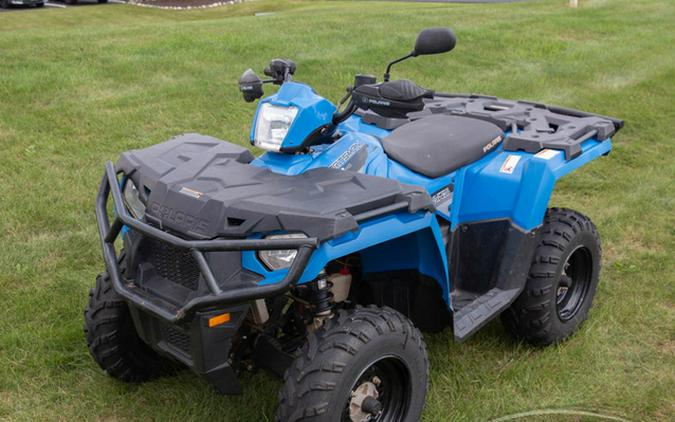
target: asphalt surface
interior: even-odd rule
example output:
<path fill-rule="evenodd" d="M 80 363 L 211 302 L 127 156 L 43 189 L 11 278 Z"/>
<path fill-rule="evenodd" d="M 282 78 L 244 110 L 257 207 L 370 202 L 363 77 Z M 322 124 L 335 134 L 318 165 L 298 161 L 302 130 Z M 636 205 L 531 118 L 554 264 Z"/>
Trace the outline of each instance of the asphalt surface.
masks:
<path fill-rule="evenodd" d="M 105 6 L 115 4 L 125 3 L 124 1 L 118 0 L 108 0 L 108 3 L 100 4 L 95 0 L 79 0 L 77 4 L 71 5 L 65 4 L 64 2 L 54 1 L 45 1 L 45 5 L 43 8 L 39 8 L 26 6 L 10 6 L 10 8 L 4 9 L 0 8 L 0 13 L 7 12 L 22 12 L 43 10 L 51 8 L 68 8 L 77 7 L 100 6 Z"/>

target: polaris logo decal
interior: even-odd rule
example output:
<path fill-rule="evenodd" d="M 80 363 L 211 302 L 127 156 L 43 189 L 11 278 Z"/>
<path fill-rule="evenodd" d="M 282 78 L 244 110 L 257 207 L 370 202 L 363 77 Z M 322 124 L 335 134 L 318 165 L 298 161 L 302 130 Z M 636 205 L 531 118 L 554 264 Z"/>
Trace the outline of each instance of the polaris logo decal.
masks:
<path fill-rule="evenodd" d="M 151 214 L 159 218 L 165 222 L 171 223 L 176 226 L 181 227 L 190 231 L 206 231 L 208 227 L 208 222 L 205 220 L 160 204 L 154 201 L 150 206 Z"/>
<path fill-rule="evenodd" d="M 382 100 L 372 99 L 368 98 L 367 101 L 368 104 L 384 106 L 390 106 L 391 104 L 391 102 Z"/>
<path fill-rule="evenodd" d="M 365 163 L 367 156 L 367 152 L 364 144 L 354 143 L 333 162 L 328 167 L 341 170 L 349 170 L 358 171 Z"/>
<path fill-rule="evenodd" d="M 501 142 L 502 138 L 501 136 L 498 136 L 483 147 L 483 153 L 485 153 L 491 150 L 497 145 Z"/>

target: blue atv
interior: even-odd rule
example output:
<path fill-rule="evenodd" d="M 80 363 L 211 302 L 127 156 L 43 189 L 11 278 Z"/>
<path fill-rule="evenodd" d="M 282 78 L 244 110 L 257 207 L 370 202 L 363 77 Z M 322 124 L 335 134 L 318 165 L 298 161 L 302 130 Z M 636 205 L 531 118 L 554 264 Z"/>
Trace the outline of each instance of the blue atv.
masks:
<path fill-rule="evenodd" d="M 547 208 L 556 180 L 612 150 L 610 137 L 624 125 L 621 120 L 563 108 L 487 96 L 436 93 L 407 80 L 390 80 L 391 66 L 407 58 L 450 51 L 455 45 L 455 36 L 447 27 L 422 30 L 411 53 L 389 64 L 382 82 L 370 75 L 358 75 L 337 107 L 310 87 L 292 80 L 297 67 L 291 60 L 276 59 L 263 71 L 268 79 L 262 80 L 249 68 L 238 83 L 246 102 L 261 99 L 264 84 L 279 85 L 277 93 L 260 100 L 250 134 L 251 144 L 268 152 L 256 158 L 247 148 L 207 136 L 188 133 L 148 148 L 123 153 L 117 164 L 107 162 L 97 198 L 96 213 L 106 271 L 98 276 L 84 315 L 87 344 L 96 362 L 112 376 L 128 382 L 142 381 L 172 370 L 177 363 L 191 368 L 224 394 L 240 393 L 239 373 L 262 367 L 284 378 L 276 419 L 282 421 L 414 421 L 420 418 L 428 386 L 429 362 L 421 331 L 436 332 L 451 326 L 456 339 L 461 342 L 498 315 L 512 334 L 534 345 L 548 345 L 568 338 L 587 317 L 598 283 L 602 255 L 598 233 L 588 217 L 569 209 Z"/>

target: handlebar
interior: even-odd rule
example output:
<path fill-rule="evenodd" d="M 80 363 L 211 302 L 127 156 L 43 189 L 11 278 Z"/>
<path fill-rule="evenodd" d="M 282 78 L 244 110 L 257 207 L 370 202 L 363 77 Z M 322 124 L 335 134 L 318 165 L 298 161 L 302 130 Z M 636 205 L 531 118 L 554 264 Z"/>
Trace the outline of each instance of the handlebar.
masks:
<path fill-rule="evenodd" d="M 343 111 L 336 111 L 332 119 L 332 124 L 337 125 L 343 122 L 349 118 L 353 113 L 357 111 L 358 108 L 352 99 L 350 97 L 349 102 Z"/>

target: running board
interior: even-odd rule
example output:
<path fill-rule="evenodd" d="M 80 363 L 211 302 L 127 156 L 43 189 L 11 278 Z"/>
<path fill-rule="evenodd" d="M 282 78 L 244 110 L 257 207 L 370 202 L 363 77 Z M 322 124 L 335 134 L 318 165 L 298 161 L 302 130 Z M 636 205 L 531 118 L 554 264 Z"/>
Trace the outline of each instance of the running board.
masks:
<path fill-rule="evenodd" d="M 493 288 L 482 295 L 478 296 L 455 312 L 453 319 L 455 340 L 459 342 L 463 341 L 493 318 L 498 315 L 512 303 L 518 296 L 522 289 L 518 288 L 503 290 L 499 288 Z M 453 299 L 453 303 L 462 301 Z"/>

